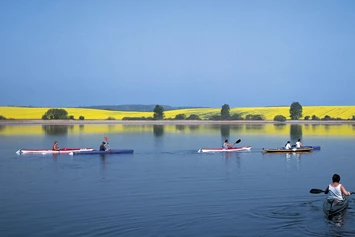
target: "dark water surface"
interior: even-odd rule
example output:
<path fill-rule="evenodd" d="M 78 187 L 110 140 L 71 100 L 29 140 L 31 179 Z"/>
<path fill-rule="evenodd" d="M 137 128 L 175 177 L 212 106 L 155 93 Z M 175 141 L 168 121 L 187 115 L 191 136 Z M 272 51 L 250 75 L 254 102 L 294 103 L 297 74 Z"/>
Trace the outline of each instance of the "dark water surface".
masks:
<path fill-rule="evenodd" d="M 96 125 L 52 126 L 35 126 L 4 126 L 0 128 L 0 236 L 229 236 L 355 236 L 355 195 L 351 196 L 348 210 L 337 219 L 329 220 L 324 216 L 322 209 L 324 194 L 309 194 L 311 188 L 325 189 L 334 173 L 340 173 L 341 181 L 348 190 L 355 191 L 355 128 L 350 125 L 320 125 L 312 128 L 304 125 L 290 126 L 260 125 L 148 126 Z M 59 140 L 59 147 L 91 147 L 98 148 L 104 136 L 108 136 L 111 148 L 130 148 L 135 150 L 134 154 L 101 156 L 37 155 L 16 155 L 16 151 L 21 148 L 51 148 L 54 140 Z M 300 137 L 305 145 L 319 145 L 323 149 L 307 154 L 261 154 L 262 147 L 281 147 L 288 139 L 294 143 Z M 252 151 L 226 154 L 201 154 L 196 152 L 202 147 L 220 147 L 225 137 L 232 141 L 242 139 L 241 145 L 252 145 Z"/>

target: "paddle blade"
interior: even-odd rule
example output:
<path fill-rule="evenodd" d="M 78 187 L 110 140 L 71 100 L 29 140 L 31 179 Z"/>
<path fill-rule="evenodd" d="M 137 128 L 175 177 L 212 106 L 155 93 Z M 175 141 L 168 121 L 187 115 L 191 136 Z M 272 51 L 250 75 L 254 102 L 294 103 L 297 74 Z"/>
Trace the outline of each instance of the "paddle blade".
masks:
<path fill-rule="evenodd" d="M 104 139 L 107 143 L 108 142 L 108 138 L 105 136 L 104 135 Z"/>
<path fill-rule="evenodd" d="M 239 139 L 234 143 L 236 144 L 241 142 L 241 139 Z"/>
<path fill-rule="evenodd" d="M 312 189 L 311 188 L 310 193 L 314 194 L 318 194 L 324 192 L 326 192 L 320 189 Z"/>
<path fill-rule="evenodd" d="M 355 192 L 350 192 L 350 194 L 355 194 Z"/>

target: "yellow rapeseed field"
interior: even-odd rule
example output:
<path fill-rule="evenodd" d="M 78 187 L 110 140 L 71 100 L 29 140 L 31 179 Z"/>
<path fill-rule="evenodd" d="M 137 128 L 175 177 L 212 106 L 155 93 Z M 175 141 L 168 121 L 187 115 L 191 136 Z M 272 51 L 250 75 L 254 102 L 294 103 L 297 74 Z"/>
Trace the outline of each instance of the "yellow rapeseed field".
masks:
<path fill-rule="evenodd" d="M 83 115 L 85 119 L 94 120 L 103 120 L 112 117 L 120 121 L 124 117 L 152 117 L 154 112 L 142 112 L 120 111 L 114 111 L 93 109 L 77 108 L 64 108 L 68 113 L 68 115 L 72 115 L 76 119 Z M 303 117 L 308 115 L 309 116 L 315 115 L 320 118 L 322 118 L 326 115 L 336 118 L 337 117 L 344 119 L 348 119 L 355 115 L 355 106 L 303 106 Z M 49 108 L 13 107 L 0 106 L 0 115 L 1 115 L 7 118 L 20 119 L 41 119 L 42 116 Z M 289 119 L 289 109 L 288 105 L 283 107 L 254 107 L 232 108 L 231 107 L 230 114 L 238 113 L 242 113 L 244 117 L 246 114 L 260 114 L 264 116 L 266 120 L 272 120 L 277 115 L 282 115 Z M 185 109 L 165 111 L 165 118 L 174 118 L 178 114 L 184 114 L 187 116 L 194 114 L 199 116 L 203 119 L 207 119 L 212 115 L 219 115 L 222 108 L 199 108 L 197 109 Z"/>

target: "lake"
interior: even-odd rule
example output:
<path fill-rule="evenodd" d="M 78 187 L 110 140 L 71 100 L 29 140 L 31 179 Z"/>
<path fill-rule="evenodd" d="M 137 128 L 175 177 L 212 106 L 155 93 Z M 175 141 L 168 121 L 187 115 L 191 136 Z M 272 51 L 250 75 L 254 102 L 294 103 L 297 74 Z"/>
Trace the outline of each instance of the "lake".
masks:
<path fill-rule="evenodd" d="M 74 125 L 66 126 L 36 125 L 0 126 L 0 236 L 192 236 L 355 236 L 355 195 L 350 196 L 349 209 L 335 219 L 328 220 L 321 209 L 325 194 L 309 194 L 311 188 L 325 189 L 334 173 L 340 174 L 342 183 L 350 191 L 355 191 L 355 152 L 355 126 L 350 124 L 336 125 L 308 125 L 241 124 L 235 125 Z M 21 148 L 51 148 L 54 141 L 59 141 L 59 147 L 89 147 L 98 148 L 104 136 L 108 137 L 110 147 L 134 149 L 134 154 L 100 156 L 38 155 L 16 155 L 16 151 Z M 289 139 L 293 145 L 299 137 L 304 145 L 320 145 L 322 150 L 299 154 L 262 154 L 262 148 L 282 147 Z M 209 154 L 196 152 L 202 147 L 220 147 L 225 138 L 232 142 L 242 139 L 238 146 L 253 146 L 250 152 L 219 153 Z"/>

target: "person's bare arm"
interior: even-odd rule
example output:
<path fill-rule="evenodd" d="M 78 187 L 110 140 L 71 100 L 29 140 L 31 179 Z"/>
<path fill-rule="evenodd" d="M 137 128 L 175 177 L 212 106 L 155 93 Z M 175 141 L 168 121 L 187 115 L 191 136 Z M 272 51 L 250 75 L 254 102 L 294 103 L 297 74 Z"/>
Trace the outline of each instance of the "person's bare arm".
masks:
<path fill-rule="evenodd" d="M 347 191 L 343 185 L 342 184 L 341 189 L 342 193 L 346 196 L 349 196 L 351 193 Z"/>

